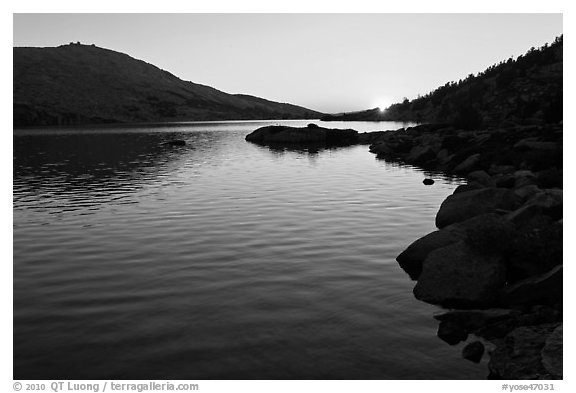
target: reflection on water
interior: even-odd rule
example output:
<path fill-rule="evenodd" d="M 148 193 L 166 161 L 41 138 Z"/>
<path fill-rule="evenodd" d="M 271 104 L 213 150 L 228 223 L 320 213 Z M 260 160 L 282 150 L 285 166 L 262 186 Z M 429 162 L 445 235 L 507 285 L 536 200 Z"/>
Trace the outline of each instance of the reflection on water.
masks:
<path fill-rule="evenodd" d="M 436 326 L 431 316 L 438 308 L 414 300 L 411 291 L 413 284 L 394 259 L 411 240 L 432 230 L 436 208 L 458 183 L 439 178 L 434 186 L 422 186 L 423 173 L 416 169 L 376 160 L 364 146 L 314 151 L 273 150 L 245 142 L 243 137 L 266 122 L 228 122 L 92 129 L 15 130 L 14 135 L 14 379 L 113 379 L 421 379 L 484 378 L 486 365 L 472 365 L 460 359 L 460 347 L 446 347 L 436 336 Z M 367 132 L 374 123 L 328 124 Z M 187 140 L 187 146 L 168 146 L 161 143 L 173 139 Z M 383 129 L 398 125 L 378 124 Z"/>

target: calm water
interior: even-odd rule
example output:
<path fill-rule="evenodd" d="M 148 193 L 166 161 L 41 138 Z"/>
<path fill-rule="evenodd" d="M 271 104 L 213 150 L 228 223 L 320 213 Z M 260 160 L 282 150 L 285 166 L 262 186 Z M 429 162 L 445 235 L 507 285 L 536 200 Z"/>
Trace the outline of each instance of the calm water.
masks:
<path fill-rule="evenodd" d="M 432 230 L 438 205 L 458 184 L 439 178 L 433 187 L 422 186 L 422 171 L 378 161 L 365 145 L 316 152 L 272 150 L 245 142 L 244 135 L 265 124 L 306 124 L 306 122 L 235 122 L 91 129 L 14 130 L 14 379 L 103 379 L 439 379 L 486 378 L 486 364 L 475 365 L 460 358 L 461 346 L 450 347 L 436 337 L 435 307 L 415 300 L 411 292 L 414 284 L 395 262 L 395 257 L 414 239 Z M 329 123 L 330 127 L 354 128 L 360 131 L 399 128 L 397 123 Z M 161 142 L 175 138 L 186 139 L 187 147 L 162 146 Z"/>

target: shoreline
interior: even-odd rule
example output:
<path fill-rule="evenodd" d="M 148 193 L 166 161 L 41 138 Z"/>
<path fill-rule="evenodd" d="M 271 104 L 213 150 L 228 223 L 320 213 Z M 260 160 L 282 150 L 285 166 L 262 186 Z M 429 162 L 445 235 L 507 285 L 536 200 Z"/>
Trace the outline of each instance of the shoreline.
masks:
<path fill-rule="evenodd" d="M 435 317 L 439 322 L 438 336 L 451 345 L 467 340 L 470 334 L 483 338 L 497 347 L 489 353 L 489 379 L 562 379 L 562 283 L 563 279 L 562 260 L 562 124 L 541 126 L 525 126 L 469 131 L 444 126 L 425 125 L 382 133 L 369 147 L 378 158 L 390 159 L 453 175 L 459 175 L 467 179 L 467 184 L 459 186 L 441 205 L 436 216 L 437 230 L 413 242 L 397 259 L 401 267 L 417 282 L 413 291 L 417 299 L 451 309 Z M 483 342 L 470 340 L 463 350 L 464 358 L 478 363 L 484 352 Z"/>
<path fill-rule="evenodd" d="M 459 186 L 441 205 L 436 216 L 437 230 L 413 242 L 397 258 L 398 263 L 416 283 L 413 292 L 418 300 L 441 306 L 447 311 L 433 317 L 439 321 L 438 337 L 452 346 L 475 336 L 493 344 L 496 348 L 489 352 L 489 379 L 562 379 L 563 276 L 562 257 L 563 202 L 562 132 L 563 124 L 533 126 L 512 126 L 469 131 L 446 125 L 425 124 L 396 130 L 359 133 L 352 130 L 327 129 L 311 124 L 304 128 L 277 126 L 260 128 L 247 136 L 245 140 L 264 145 L 301 146 L 311 144 L 321 148 L 359 144 L 370 145 L 369 149 L 377 158 L 414 165 L 426 170 L 465 178 L 468 183 Z M 477 339 L 470 339 L 462 352 L 463 358 L 479 363 L 485 352 L 484 344 Z"/>

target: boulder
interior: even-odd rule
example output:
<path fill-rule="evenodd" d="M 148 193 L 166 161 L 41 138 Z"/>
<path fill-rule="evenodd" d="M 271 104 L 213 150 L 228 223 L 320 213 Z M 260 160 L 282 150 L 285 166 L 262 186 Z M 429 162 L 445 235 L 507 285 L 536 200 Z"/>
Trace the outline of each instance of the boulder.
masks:
<path fill-rule="evenodd" d="M 515 167 L 512 165 L 493 165 L 495 164 L 491 165 L 489 169 L 489 173 L 493 175 L 502 174 L 511 174 L 515 171 Z"/>
<path fill-rule="evenodd" d="M 496 187 L 501 188 L 513 188 L 515 184 L 515 178 L 513 174 L 507 173 L 509 174 L 498 174 L 493 177 L 494 182 Z"/>
<path fill-rule="evenodd" d="M 462 357 L 475 363 L 479 363 L 483 356 L 485 349 L 483 343 L 479 341 L 475 341 L 468 344 L 463 348 Z"/>
<path fill-rule="evenodd" d="M 559 325 L 546 340 L 544 347 L 541 352 L 542 363 L 547 372 L 556 378 L 562 379 L 563 375 L 563 325 Z"/>
<path fill-rule="evenodd" d="M 513 190 L 498 188 L 482 188 L 484 189 L 473 190 L 454 194 L 448 197 L 442 204 L 436 216 L 436 227 L 442 228 L 453 223 L 463 221 L 467 219 L 481 214 L 494 212 L 499 209 L 508 210 L 515 210 L 519 205 L 519 197 L 514 194 Z"/>
<path fill-rule="evenodd" d="M 438 328 L 437 335 L 438 337 L 450 345 L 454 345 L 466 340 L 468 336 L 468 332 L 461 326 L 457 324 L 453 323 L 449 321 L 441 321 Z"/>
<path fill-rule="evenodd" d="M 554 151 L 561 150 L 562 146 L 557 143 L 553 142 L 539 141 L 532 138 L 527 138 L 521 140 L 514 145 L 514 149 L 520 151 L 533 150 L 550 151 Z"/>
<path fill-rule="evenodd" d="M 543 364 L 543 359 L 541 353 L 549 336 L 557 328 L 558 324 L 542 324 L 534 326 L 522 326 L 515 329 L 508 334 L 496 348 L 490 354 L 490 360 L 488 365 L 490 372 L 489 379 L 523 380 L 534 379 L 558 379 L 558 377 L 547 371 Z"/>
<path fill-rule="evenodd" d="M 511 222 L 519 228 L 540 227 L 551 224 L 552 220 L 548 216 L 544 214 L 544 211 L 541 207 L 533 205 L 524 205 L 516 210 L 507 214 L 505 217 Z"/>
<path fill-rule="evenodd" d="M 480 159 L 481 157 L 479 153 L 470 156 L 464 160 L 453 169 L 457 173 L 464 174 L 469 173 L 479 168 Z"/>
<path fill-rule="evenodd" d="M 485 188 L 476 183 L 471 183 L 473 184 L 462 184 L 458 186 L 454 189 L 453 194 L 456 194 L 464 192 L 473 190 L 477 190 L 483 188 Z"/>
<path fill-rule="evenodd" d="M 507 225 L 507 220 L 501 216 L 494 214 L 483 214 L 458 223 L 453 224 L 436 231 L 432 232 L 410 244 L 396 259 L 400 265 L 409 275 L 413 279 L 417 279 L 422 271 L 422 265 L 427 256 L 433 251 L 446 246 L 466 239 L 471 229 L 480 228 L 494 232 L 497 232 L 499 227 L 503 225 Z"/>
<path fill-rule="evenodd" d="M 540 171 L 536 173 L 536 184 L 541 188 L 563 188 L 563 171 L 555 167 L 552 167 L 547 169 Z"/>
<path fill-rule="evenodd" d="M 413 279 L 417 279 L 422 271 L 422 265 L 427 256 L 433 251 L 464 239 L 465 235 L 465 229 L 459 225 L 455 224 L 456 225 L 447 227 L 441 230 L 435 231 L 417 240 L 408 246 L 396 259 L 400 265 L 408 274 Z"/>
<path fill-rule="evenodd" d="M 559 323 L 562 319 L 562 313 L 553 307 L 536 305 L 522 310 L 512 309 L 494 308 L 482 310 L 481 309 L 465 310 L 453 310 L 434 316 L 434 318 L 453 327 L 452 329 L 456 331 L 456 327 L 476 336 L 481 337 L 487 340 L 494 341 L 504 337 L 513 330 L 520 326 L 537 325 L 547 323 Z"/>
<path fill-rule="evenodd" d="M 495 187 L 495 183 L 491 176 L 483 170 L 479 170 L 469 173 L 467 176 L 468 181 L 478 183 L 478 184 L 483 186 L 484 187 Z"/>
<path fill-rule="evenodd" d="M 503 258 L 498 255 L 482 255 L 469 247 L 462 241 L 454 244 L 432 251 L 424 261 L 422 272 L 413 291 L 416 298 L 429 303 L 461 308 L 488 307 L 493 304 L 500 289 L 504 286 L 506 277 L 506 269 Z"/>
<path fill-rule="evenodd" d="M 437 159 L 439 163 L 444 164 L 450 161 L 454 156 L 452 153 L 451 155 L 447 149 L 442 149 L 438 152 L 437 157 Z"/>
<path fill-rule="evenodd" d="M 532 277 L 519 281 L 512 285 L 505 287 L 501 292 L 500 298 L 502 304 L 509 306 L 514 306 L 528 304 L 550 304 L 562 301 L 563 287 L 563 265 L 559 265 L 544 274 Z"/>
<path fill-rule="evenodd" d="M 507 263 L 508 269 L 507 278 L 509 285 L 522 280 L 538 277 L 550 271 L 556 267 L 562 264 L 563 256 L 563 228 L 561 223 L 552 221 L 548 216 L 541 214 L 537 214 L 530 220 L 520 224 L 516 220 L 516 225 L 518 231 L 512 242 Z"/>
<path fill-rule="evenodd" d="M 433 179 L 427 178 L 423 180 L 423 184 L 426 185 L 432 185 L 436 182 Z"/>
<path fill-rule="evenodd" d="M 514 187 L 516 188 L 521 187 L 527 185 L 535 184 L 536 180 L 536 176 L 532 171 L 526 170 L 522 170 L 520 171 L 516 171 L 514 174 L 515 180 Z"/>
<path fill-rule="evenodd" d="M 558 219 L 562 218 L 563 200 L 563 189 L 551 189 L 545 190 L 533 194 L 526 204 L 539 207 L 549 215 L 554 218 Z"/>
<path fill-rule="evenodd" d="M 532 184 L 529 184 L 522 186 L 514 190 L 515 194 L 523 201 L 525 201 L 541 190 L 540 189 L 537 185 Z"/>
<path fill-rule="evenodd" d="M 453 310 L 440 314 L 434 316 L 434 318 L 442 322 L 450 322 L 459 326 L 460 326 L 469 332 L 473 332 L 486 326 L 502 321 L 514 319 L 519 316 L 519 311 L 510 309 L 496 308 L 492 308 L 488 309 Z"/>
<path fill-rule="evenodd" d="M 377 142 L 379 143 L 371 144 L 369 148 L 370 152 L 377 154 L 377 156 L 386 156 L 391 155 L 395 153 L 394 149 L 389 146 L 386 142 Z"/>
<path fill-rule="evenodd" d="M 436 158 L 436 154 L 432 148 L 429 146 L 418 145 L 413 147 L 408 155 L 405 159 L 406 162 L 413 164 L 424 164 Z"/>

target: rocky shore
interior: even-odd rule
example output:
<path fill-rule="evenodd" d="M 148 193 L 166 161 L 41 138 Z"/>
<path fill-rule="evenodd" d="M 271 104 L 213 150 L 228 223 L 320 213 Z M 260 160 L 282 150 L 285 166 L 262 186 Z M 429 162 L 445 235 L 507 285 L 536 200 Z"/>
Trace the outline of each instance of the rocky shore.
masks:
<path fill-rule="evenodd" d="M 489 352 L 490 378 L 513 379 L 562 379 L 562 298 L 563 290 L 562 241 L 563 188 L 562 175 L 562 125 L 530 126 L 516 126 L 470 131 L 443 125 L 422 125 L 406 129 L 381 133 L 371 142 L 370 150 L 380 158 L 397 161 L 465 178 L 467 183 L 459 186 L 442 204 L 436 216 L 437 230 L 415 241 L 396 258 L 400 265 L 415 281 L 414 296 L 420 300 L 452 309 L 434 317 L 440 321 L 438 336 L 450 344 L 465 341 L 470 334 L 483 339 L 496 348 Z M 485 350 L 481 341 L 473 341 L 464 348 L 463 357 L 478 362 Z"/>
<path fill-rule="evenodd" d="M 464 346 L 463 357 L 474 362 L 480 361 L 488 344 L 490 379 L 562 379 L 563 270 L 562 261 L 563 206 L 562 125 L 511 126 L 470 131 L 458 129 L 447 125 L 422 125 L 405 129 L 360 134 L 353 130 L 330 130 L 311 124 L 304 128 L 275 126 L 258 129 L 246 137 L 247 141 L 268 145 L 312 144 L 316 146 L 341 146 L 361 143 L 370 145 L 370 151 L 382 159 L 399 162 L 466 179 L 441 205 L 436 217 L 437 230 L 415 241 L 397 257 L 398 263 L 416 283 L 414 293 L 416 299 L 441 306 L 448 310 L 434 317 L 439 321 L 438 336 L 451 345 L 476 337 Z"/>

